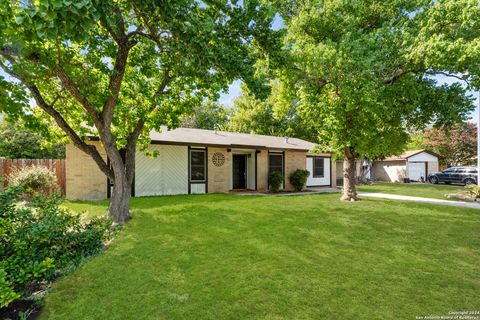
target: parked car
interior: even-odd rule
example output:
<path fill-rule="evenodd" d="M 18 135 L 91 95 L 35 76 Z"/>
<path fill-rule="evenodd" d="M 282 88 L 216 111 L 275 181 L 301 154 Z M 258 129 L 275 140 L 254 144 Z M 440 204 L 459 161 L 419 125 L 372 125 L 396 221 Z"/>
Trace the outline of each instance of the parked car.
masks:
<path fill-rule="evenodd" d="M 451 167 L 443 171 L 429 175 L 428 181 L 433 184 L 444 183 L 448 184 L 452 183 L 465 184 L 463 185 L 473 184 L 477 184 L 477 176 L 478 178 L 477 168 L 473 167 Z"/>

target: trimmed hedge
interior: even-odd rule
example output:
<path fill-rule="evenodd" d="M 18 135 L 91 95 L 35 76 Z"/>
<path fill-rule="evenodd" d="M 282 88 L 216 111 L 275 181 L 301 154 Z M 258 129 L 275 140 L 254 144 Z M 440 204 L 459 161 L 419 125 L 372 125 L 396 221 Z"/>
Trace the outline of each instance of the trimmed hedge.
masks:
<path fill-rule="evenodd" d="M 309 176 L 310 172 L 307 170 L 298 169 L 294 171 L 289 175 L 289 179 L 290 183 L 294 186 L 295 191 L 302 191 L 302 190 L 306 184 L 308 176 Z"/>
<path fill-rule="evenodd" d="M 274 193 L 278 192 L 283 182 L 283 175 L 279 172 L 276 171 L 271 173 L 268 178 L 269 184 L 269 190 Z"/>

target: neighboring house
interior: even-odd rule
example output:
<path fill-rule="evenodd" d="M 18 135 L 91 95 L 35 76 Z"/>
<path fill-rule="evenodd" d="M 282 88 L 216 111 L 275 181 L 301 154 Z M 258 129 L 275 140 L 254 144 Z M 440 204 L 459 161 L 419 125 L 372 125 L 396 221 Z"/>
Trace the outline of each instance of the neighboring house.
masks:
<path fill-rule="evenodd" d="M 283 190 L 293 190 L 287 176 L 296 169 L 306 169 L 310 171 L 306 186 L 335 186 L 335 162 L 331 162 L 331 154 L 312 154 L 308 151 L 314 147 L 314 143 L 299 139 L 185 128 L 179 128 L 170 131 L 150 132 L 151 144 L 147 150 L 158 153 L 156 157 L 147 156 L 145 152 L 136 151 L 135 175 L 132 195 L 137 196 L 212 193 L 222 193 L 234 190 L 249 190 L 268 191 L 268 174 L 278 170 L 285 176 Z M 66 198 L 71 199 L 104 199 L 110 196 L 111 185 L 90 157 L 69 143 L 66 149 Z M 99 147 L 99 151 L 106 158 L 103 148 Z M 99 144 L 99 141 L 91 141 L 92 144 Z"/>
<path fill-rule="evenodd" d="M 438 172 L 439 168 L 439 155 L 426 150 L 413 150 L 411 151 L 407 151 L 398 156 L 392 156 L 380 161 L 375 161 L 372 166 L 371 173 L 371 179 L 389 182 L 403 182 L 406 177 L 412 181 L 419 181 L 426 180 L 429 174 Z"/>

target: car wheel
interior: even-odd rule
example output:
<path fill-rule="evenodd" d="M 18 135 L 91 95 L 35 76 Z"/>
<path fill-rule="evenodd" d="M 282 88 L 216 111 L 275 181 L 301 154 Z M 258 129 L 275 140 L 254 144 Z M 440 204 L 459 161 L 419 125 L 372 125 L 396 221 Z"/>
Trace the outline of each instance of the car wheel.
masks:
<path fill-rule="evenodd" d="M 437 184 L 439 183 L 439 179 L 437 177 L 433 176 L 429 178 L 430 183 L 433 184 Z"/>
<path fill-rule="evenodd" d="M 464 180 L 464 183 L 465 185 L 476 184 L 476 181 L 475 180 L 471 178 L 468 178 Z"/>

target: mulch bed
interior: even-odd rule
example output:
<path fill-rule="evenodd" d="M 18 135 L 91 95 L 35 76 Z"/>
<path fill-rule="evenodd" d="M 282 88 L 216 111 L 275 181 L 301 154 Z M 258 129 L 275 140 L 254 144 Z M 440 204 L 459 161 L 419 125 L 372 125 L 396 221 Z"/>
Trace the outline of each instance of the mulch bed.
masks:
<path fill-rule="evenodd" d="M 36 305 L 37 301 L 31 300 L 17 300 L 12 302 L 8 307 L 0 308 L 0 319 L 9 319 L 14 320 L 21 319 L 21 313 L 25 313 L 26 315 L 25 319 L 32 320 L 36 319 L 40 316 L 41 310 L 37 304 Z"/>

